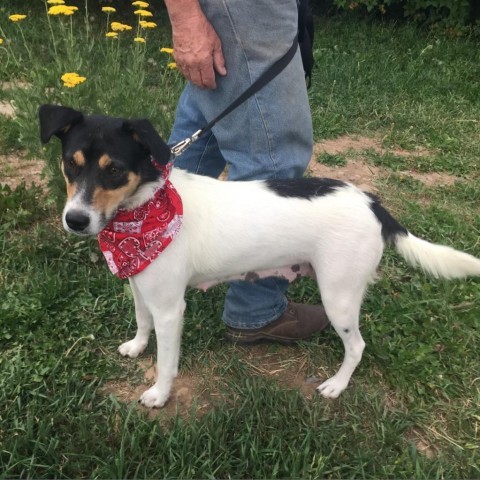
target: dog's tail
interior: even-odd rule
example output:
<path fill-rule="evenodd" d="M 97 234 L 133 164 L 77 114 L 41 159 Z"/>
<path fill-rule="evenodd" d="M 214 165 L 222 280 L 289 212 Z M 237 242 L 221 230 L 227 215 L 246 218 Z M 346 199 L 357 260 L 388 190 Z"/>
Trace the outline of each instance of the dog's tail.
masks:
<path fill-rule="evenodd" d="M 468 254 L 454 249 L 450 247 L 431 243 L 414 236 L 404 227 L 382 206 L 377 198 L 371 195 L 370 196 L 372 200 L 370 207 L 373 212 L 382 225 L 382 235 L 385 241 L 393 244 L 398 253 L 410 264 L 415 267 L 419 267 L 429 274 L 436 278 L 444 278 L 448 279 L 468 277 L 469 276 L 480 276 L 480 259 Z"/>

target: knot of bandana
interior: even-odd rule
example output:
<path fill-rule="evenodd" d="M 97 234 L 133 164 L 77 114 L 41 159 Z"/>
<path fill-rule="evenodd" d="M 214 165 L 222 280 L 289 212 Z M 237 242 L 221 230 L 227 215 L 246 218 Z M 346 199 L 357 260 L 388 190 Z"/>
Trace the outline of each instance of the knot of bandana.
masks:
<path fill-rule="evenodd" d="M 152 160 L 152 162 L 161 172 L 164 182 L 155 192 L 152 198 L 142 205 L 132 210 L 119 209 L 115 216 L 110 222 L 97 236 L 100 248 L 112 273 L 121 278 L 127 278 L 142 272 L 167 247 L 178 233 L 182 223 L 183 207 L 181 198 L 168 178 L 172 167 L 171 163 L 161 166 Z"/>

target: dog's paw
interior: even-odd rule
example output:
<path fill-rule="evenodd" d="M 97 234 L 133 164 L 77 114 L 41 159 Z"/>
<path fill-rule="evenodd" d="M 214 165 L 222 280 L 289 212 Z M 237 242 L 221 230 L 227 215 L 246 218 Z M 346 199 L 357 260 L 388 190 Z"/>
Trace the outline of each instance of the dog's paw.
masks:
<path fill-rule="evenodd" d="M 164 392 L 160 389 L 154 386 L 149 389 L 143 393 L 139 400 L 142 405 L 149 408 L 160 408 L 164 406 L 167 401 L 169 397 L 169 392 Z"/>
<path fill-rule="evenodd" d="M 135 358 L 144 351 L 147 345 L 147 341 L 142 342 L 135 339 L 122 343 L 118 349 L 119 353 L 123 356 L 127 356 L 131 358 Z"/>
<path fill-rule="evenodd" d="M 341 393 L 345 390 L 348 384 L 348 381 L 346 382 L 334 377 L 332 377 L 317 387 L 317 390 L 323 397 L 333 399 L 338 398 Z"/>

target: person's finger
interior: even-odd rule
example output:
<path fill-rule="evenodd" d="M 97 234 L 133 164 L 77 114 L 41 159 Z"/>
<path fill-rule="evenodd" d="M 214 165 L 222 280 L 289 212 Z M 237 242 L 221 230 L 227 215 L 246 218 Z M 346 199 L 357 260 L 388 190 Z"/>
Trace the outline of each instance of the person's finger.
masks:
<path fill-rule="evenodd" d="M 227 72 L 225 66 L 225 61 L 222 50 L 221 45 L 217 45 L 219 46 L 216 46 L 213 52 L 213 65 L 216 72 L 223 76 L 227 74 Z"/>
<path fill-rule="evenodd" d="M 201 77 L 203 88 L 212 89 L 216 89 L 215 73 L 214 66 L 212 62 L 208 62 L 201 65 L 199 70 Z"/>
<path fill-rule="evenodd" d="M 201 88 L 205 88 L 200 71 L 201 70 L 195 67 L 193 67 L 188 69 L 187 75 L 185 75 L 190 82 L 191 82 L 195 85 Z"/>

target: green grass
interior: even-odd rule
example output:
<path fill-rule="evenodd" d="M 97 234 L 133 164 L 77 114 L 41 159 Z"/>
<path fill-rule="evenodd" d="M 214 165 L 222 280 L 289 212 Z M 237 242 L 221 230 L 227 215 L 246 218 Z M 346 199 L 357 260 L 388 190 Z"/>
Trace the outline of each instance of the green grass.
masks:
<path fill-rule="evenodd" d="M 298 387 L 309 375 L 323 378 L 334 373 L 343 357 L 342 344 L 332 330 L 294 347 L 271 346 L 251 351 L 224 344 L 221 316 L 225 286 L 219 286 L 206 293 L 188 290 L 180 374 L 195 381 L 198 402 L 191 405 L 190 414 L 174 415 L 171 407 L 153 418 L 133 401 L 123 403 L 104 387 L 117 384 L 143 385 L 142 362 L 120 359 L 115 348 L 135 331 L 133 303 L 126 284 L 112 276 L 101 260 L 96 242 L 65 235 L 59 221 L 60 186 L 49 196 L 38 187 L 24 186 L 0 189 L 0 478 L 138 478 L 142 477 L 215 478 L 474 478 L 480 477 L 478 346 L 480 341 L 478 280 L 446 282 L 433 280 L 408 267 L 389 249 L 381 264 L 380 278 L 364 300 L 361 327 L 367 348 L 350 386 L 336 402 L 300 393 Z M 479 169 L 480 99 L 477 94 L 480 52 L 468 38 L 453 40 L 428 36 L 409 26 L 358 23 L 341 18 L 317 19 L 316 66 L 310 97 L 317 140 L 349 134 L 381 138 L 387 153 L 362 152 L 362 158 L 385 169 L 376 186 L 389 209 L 417 235 L 480 255 Z M 124 96 L 113 81 L 111 91 L 93 91 L 88 82 L 76 91 L 63 92 L 52 72 L 38 78 L 27 67 L 0 64 L 2 79 L 32 82 L 32 88 L 3 91 L 1 99 L 14 99 L 26 107 L 17 120 L 0 118 L 1 153 L 23 151 L 28 155 L 44 155 L 53 172 L 58 149 L 41 150 L 35 114 L 46 85 L 49 101 L 66 99 L 89 111 L 151 116 L 160 129 L 168 130 L 180 84 L 175 78 L 157 80 L 162 61 L 157 46 L 164 46 L 168 35 L 166 19 L 159 16 L 160 31 L 153 36 L 146 56 L 158 64 L 145 62 L 144 86 Z M 398 171 L 446 172 L 463 178 L 461 184 L 428 187 Z M 289 289 L 290 300 L 311 303 L 321 302 L 313 281 L 301 280 Z M 26 38 L 44 64 L 50 55 L 40 41 L 49 31 L 39 19 L 37 29 L 25 29 Z M 319 161 L 341 168 L 355 153 L 319 156 Z M 83 66 L 93 75 L 99 47 L 94 45 Z M 427 156 L 397 156 L 394 148 L 428 150 Z M 20 44 L 15 46 L 19 58 L 25 54 Z M 155 353 L 153 338 L 146 355 Z M 199 408 L 207 398 L 208 409 Z M 12 24 L 1 27 L 11 32 Z"/>

